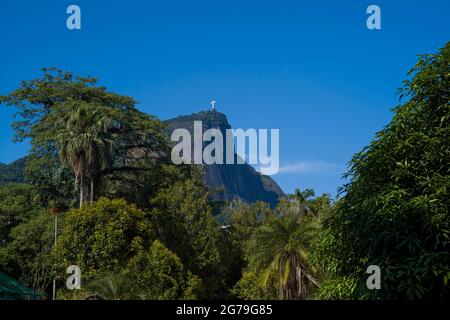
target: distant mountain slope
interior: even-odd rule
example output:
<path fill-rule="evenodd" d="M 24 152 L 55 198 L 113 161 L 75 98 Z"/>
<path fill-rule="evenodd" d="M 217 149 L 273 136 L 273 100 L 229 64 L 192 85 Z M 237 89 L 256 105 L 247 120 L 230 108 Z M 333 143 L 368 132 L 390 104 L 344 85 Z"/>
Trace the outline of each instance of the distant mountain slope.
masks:
<path fill-rule="evenodd" d="M 225 189 L 220 198 L 227 200 L 238 198 L 248 202 L 263 201 L 275 206 L 280 197 L 284 197 L 284 193 L 274 180 L 267 176 L 260 175 L 254 168 L 247 164 L 238 165 L 238 164 L 205 165 L 205 183 L 211 189 Z M 222 131 L 225 139 L 225 130 L 231 128 L 226 116 L 222 113 L 215 111 L 204 111 L 194 114 L 182 116 L 165 121 L 169 129 L 169 133 L 178 128 L 184 128 L 189 130 L 193 136 L 193 127 L 194 121 L 202 121 L 203 131 L 212 128 L 216 128 Z"/>
<path fill-rule="evenodd" d="M 284 196 L 283 192 L 276 182 L 268 176 L 262 176 L 250 166 L 247 164 L 240 165 L 236 164 L 232 165 L 214 165 L 205 166 L 205 182 L 208 187 L 213 190 L 217 190 L 222 189 L 220 198 L 226 200 L 238 198 L 248 202 L 263 201 L 275 206 L 279 198 Z M 182 116 L 169 120 L 165 121 L 170 132 L 177 128 L 184 128 L 188 130 L 193 134 L 193 124 L 194 120 L 201 120 L 203 125 L 203 131 L 212 128 L 218 128 L 223 132 L 225 138 L 225 130 L 231 128 L 226 116 L 222 113 L 215 111 L 204 111 L 195 114 Z M 13 182 L 19 183 L 24 181 L 24 175 L 27 157 L 24 157 L 15 161 L 8 165 L 0 163 L 0 185 L 2 185 Z"/>
<path fill-rule="evenodd" d="M 15 161 L 8 165 L 1 163 L 0 164 L 0 185 L 2 185 L 15 182 L 16 183 L 20 183 L 24 181 L 24 175 L 26 163 L 26 156 Z"/>

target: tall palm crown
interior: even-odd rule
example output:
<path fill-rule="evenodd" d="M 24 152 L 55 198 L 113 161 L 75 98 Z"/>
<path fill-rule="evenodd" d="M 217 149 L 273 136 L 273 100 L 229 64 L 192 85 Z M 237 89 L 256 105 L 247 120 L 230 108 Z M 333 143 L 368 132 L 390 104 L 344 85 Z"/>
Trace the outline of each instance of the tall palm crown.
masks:
<path fill-rule="evenodd" d="M 87 289 L 91 294 L 85 299 L 89 299 L 91 297 L 97 297 L 102 299 L 113 300 L 140 300 L 146 297 L 142 294 L 141 294 L 137 288 L 138 286 L 127 271 L 123 271 L 118 273 L 107 274 L 100 278 L 95 281 L 87 284 Z"/>
<path fill-rule="evenodd" d="M 300 189 L 296 188 L 293 195 L 289 195 L 291 199 L 296 202 L 296 206 L 293 206 L 293 208 L 296 212 L 296 213 L 300 215 L 311 214 L 315 214 L 313 208 L 310 204 L 308 198 L 313 197 L 315 194 L 313 190 L 311 189 L 306 189 L 302 192 Z"/>
<path fill-rule="evenodd" d="M 264 274 L 263 279 L 268 279 L 272 274 L 277 274 L 278 282 L 278 295 L 280 299 L 303 299 L 308 297 L 314 288 L 319 285 L 316 279 L 318 272 L 309 261 L 309 248 L 313 237 L 316 226 L 314 218 L 309 216 L 302 216 L 289 214 L 284 216 L 271 218 L 268 222 L 258 229 L 250 241 L 247 249 L 252 252 L 250 264 L 256 267 L 256 271 Z"/>
<path fill-rule="evenodd" d="M 80 207 L 87 197 L 86 186 L 88 178 L 91 182 L 90 187 L 91 201 L 93 201 L 94 185 L 100 171 L 113 161 L 116 146 L 114 142 L 112 130 L 116 125 L 114 118 L 114 111 L 110 108 L 88 103 L 79 102 L 68 105 L 67 112 L 60 120 L 58 133 L 56 141 L 58 152 L 62 162 L 71 167 L 75 175 L 75 184 L 80 188 Z"/>

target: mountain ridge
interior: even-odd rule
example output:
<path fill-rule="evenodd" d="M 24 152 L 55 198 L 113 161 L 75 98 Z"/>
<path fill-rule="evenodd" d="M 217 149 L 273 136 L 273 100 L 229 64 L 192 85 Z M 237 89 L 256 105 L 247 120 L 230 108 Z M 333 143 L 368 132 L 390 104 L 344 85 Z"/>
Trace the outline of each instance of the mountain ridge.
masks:
<path fill-rule="evenodd" d="M 238 198 L 247 202 L 263 201 L 275 206 L 280 198 L 284 196 L 284 192 L 272 178 L 262 175 L 246 163 L 244 164 L 219 164 L 205 165 L 205 183 L 210 190 L 222 190 L 222 194 L 218 196 L 219 200 L 230 200 Z M 225 114 L 217 111 L 202 111 L 188 115 L 182 115 L 169 120 L 163 121 L 167 126 L 169 135 L 174 130 L 178 128 L 185 128 L 193 134 L 193 129 L 194 121 L 202 121 L 203 131 L 212 128 L 218 128 L 225 136 L 225 129 L 232 129 Z M 11 183 L 20 183 L 25 181 L 25 169 L 27 157 L 23 157 L 8 164 L 0 163 L 0 185 Z"/>
<path fill-rule="evenodd" d="M 273 179 L 268 176 L 262 175 L 246 163 L 244 164 L 219 164 L 205 165 L 205 182 L 209 189 L 225 189 L 223 193 L 219 198 L 223 200 L 230 200 L 238 198 L 247 202 L 263 201 L 269 203 L 272 207 L 276 205 L 279 199 L 285 195 L 283 191 Z M 226 130 L 231 128 L 226 115 L 215 110 L 210 111 L 202 111 L 188 115 L 183 115 L 165 121 L 170 135 L 175 129 L 182 128 L 187 129 L 193 136 L 194 121 L 202 121 L 202 126 L 203 132 L 214 127 L 222 132 L 225 140 L 226 134 Z M 235 158 L 237 157 L 235 152 Z"/>
<path fill-rule="evenodd" d="M 0 185 L 11 183 L 20 183 L 24 182 L 25 178 L 24 177 L 26 161 L 27 157 L 23 157 L 14 161 L 9 164 L 0 163 Z"/>

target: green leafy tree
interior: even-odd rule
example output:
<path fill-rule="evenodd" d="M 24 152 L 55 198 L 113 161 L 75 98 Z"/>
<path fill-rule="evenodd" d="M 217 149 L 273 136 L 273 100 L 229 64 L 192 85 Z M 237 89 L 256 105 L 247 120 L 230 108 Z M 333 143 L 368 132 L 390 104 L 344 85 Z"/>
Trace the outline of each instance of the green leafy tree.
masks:
<path fill-rule="evenodd" d="M 166 132 L 162 123 L 153 117 L 139 112 L 134 106 L 136 102 L 132 98 L 107 91 L 105 87 L 98 85 L 96 78 L 75 76 L 71 73 L 53 69 L 43 69 L 43 77 L 27 81 L 23 81 L 19 87 L 8 95 L 0 97 L 0 103 L 15 107 L 17 111 L 15 115 L 19 120 L 13 123 L 16 141 L 31 140 L 31 149 L 27 164 L 27 176 L 29 181 L 38 188 L 38 193 L 44 203 L 50 200 L 72 199 L 74 195 L 73 190 L 68 190 L 64 181 L 80 184 L 75 178 L 87 175 L 90 181 L 91 197 L 93 189 L 98 194 L 120 197 L 138 189 L 147 183 L 148 173 L 161 163 L 167 163 L 169 146 Z M 68 178 L 60 159 L 76 173 Z M 140 202 L 145 196 L 137 192 Z M 83 164 L 83 171 L 74 163 Z M 111 150 L 113 146 L 115 153 L 111 155 Z M 88 106 L 92 109 L 87 112 Z"/>
<path fill-rule="evenodd" d="M 40 208 L 34 202 L 33 190 L 31 186 L 26 184 L 9 184 L 4 186 L 0 186 L 0 247 L 10 241 L 10 233 L 13 228 L 26 221 Z"/>
<path fill-rule="evenodd" d="M 261 277 L 261 275 L 257 271 L 247 268 L 243 270 L 241 278 L 231 290 L 232 293 L 237 297 L 242 299 L 253 300 L 277 300 L 279 297 L 277 289 L 278 287 L 277 278 L 277 274 L 274 272 L 266 274 L 265 277 Z"/>
<path fill-rule="evenodd" d="M 174 183 L 162 189 L 149 201 L 152 207 L 151 214 L 158 229 L 158 234 L 157 238 L 180 258 L 184 266 L 203 281 L 205 287 L 204 298 L 225 297 L 228 293 L 226 281 L 229 277 L 226 261 L 222 254 L 223 250 L 223 231 L 212 215 L 212 207 L 209 202 L 207 191 L 203 183 L 201 173 L 195 173 L 183 181 L 180 177 L 174 179 Z"/>
<path fill-rule="evenodd" d="M 224 238 L 221 242 L 223 243 L 222 255 L 228 260 L 226 264 L 230 275 L 230 278 L 228 282 L 230 287 L 234 287 L 239 280 L 246 276 L 241 273 L 247 264 L 244 257 L 245 253 L 245 247 L 247 242 L 258 227 L 259 227 L 270 217 L 274 215 L 274 212 L 267 203 L 262 202 L 258 202 L 250 204 L 239 200 L 235 200 L 228 203 L 228 205 L 222 206 L 222 212 L 217 217 L 221 223 L 221 227 L 223 231 Z M 230 291 L 232 297 L 239 297 L 239 291 L 234 290 Z"/>
<path fill-rule="evenodd" d="M 8 273 L 17 278 L 26 285 L 41 293 L 45 296 L 48 292 L 52 277 L 51 268 L 49 257 L 53 244 L 53 218 L 49 211 L 42 208 L 33 211 L 32 216 L 26 221 L 13 228 L 10 233 L 10 240 L 5 246 L 0 248 L 0 269 L 7 271 Z"/>
<path fill-rule="evenodd" d="M 50 281 L 48 255 L 51 249 L 53 236 L 53 220 L 50 212 L 36 202 L 34 191 L 31 185 L 23 184 L 10 184 L 0 187 L 0 269 L 23 282 L 28 286 L 45 295 Z"/>
<path fill-rule="evenodd" d="M 74 209 L 65 214 L 62 221 L 62 229 L 53 253 L 52 262 L 56 264 L 57 271 L 63 279 L 65 268 L 73 264 L 78 265 L 82 271 L 83 282 L 87 285 L 82 287 L 83 294 L 68 293 L 64 288 L 61 292 L 64 298 L 73 299 L 85 298 L 89 295 L 97 295 L 107 299 L 195 299 L 203 288 L 201 280 L 184 267 L 179 257 L 167 248 L 159 241 L 155 239 L 155 227 L 146 214 L 135 206 L 119 199 L 111 200 L 101 198 L 91 206 L 85 206 L 80 209 Z"/>
<path fill-rule="evenodd" d="M 348 175 L 352 179 L 342 190 L 343 198 L 338 202 L 334 211 L 324 224 L 324 229 L 317 250 L 330 276 L 329 281 L 346 281 L 352 285 L 341 285 L 342 292 L 333 292 L 333 286 L 325 285 L 321 295 L 347 298 L 420 299 L 449 298 L 450 260 L 450 73 L 450 42 L 436 54 L 422 55 L 416 65 L 410 72 L 410 80 L 405 81 L 400 93 L 407 101 L 394 109 L 395 114 L 391 122 L 377 134 L 372 143 L 352 158 Z M 381 269 L 381 290 L 368 290 L 365 285 L 367 277 L 365 271 L 369 265 L 378 265 Z"/>
<path fill-rule="evenodd" d="M 151 225 L 143 211 L 121 199 L 111 200 L 101 198 L 91 206 L 86 206 L 80 209 L 73 209 L 63 215 L 60 232 L 56 246 L 52 253 L 52 260 L 55 264 L 57 270 L 60 274 L 65 276 L 65 269 L 71 265 L 78 265 L 83 273 L 83 279 L 89 282 L 104 273 L 119 272 L 125 269 L 129 261 L 136 253 L 130 250 L 132 244 L 137 241 L 148 247 L 153 242 L 155 234 Z"/>
<path fill-rule="evenodd" d="M 164 246 L 159 240 L 155 240 L 149 249 L 145 250 L 140 243 L 134 243 L 133 248 L 137 253 L 128 264 L 128 268 L 134 276 L 135 281 L 146 299 L 169 300 L 185 298 L 190 299 L 196 299 L 202 288 L 201 280 L 185 269 L 179 257 Z"/>
<path fill-rule="evenodd" d="M 251 204 L 240 201 L 233 201 L 229 221 L 229 230 L 234 242 L 234 246 L 244 249 L 245 245 L 257 228 L 264 224 L 269 218 L 275 215 L 274 211 L 269 207 L 267 203 L 262 202 L 258 202 Z"/>

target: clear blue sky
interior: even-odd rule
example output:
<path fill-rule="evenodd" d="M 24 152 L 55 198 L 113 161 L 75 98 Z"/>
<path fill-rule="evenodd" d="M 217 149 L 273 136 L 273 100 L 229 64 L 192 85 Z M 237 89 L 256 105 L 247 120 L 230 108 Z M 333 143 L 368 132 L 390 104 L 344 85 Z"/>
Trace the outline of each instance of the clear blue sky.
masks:
<path fill-rule="evenodd" d="M 165 119 L 206 109 L 211 98 L 216 98 L 218 109 L 226 114 L 233 127 L 246 128 L 280 128 L 280 154 L 283 171 L 273 178 L 289 193 L 296 187 L 312 187 L 319 193 L 328 192 L 334 195 L 337 187 L 342 184 L 341 176 L 352 155 L 370 142 L 375 133 L 388 123 L 392 116 L 391 109 L 398 101 L 396 91 L 417 59 L 417 54 L 434 52 L 450 40 L 450 0 L 344 1 L 236 1 L 230 0 L 188 1 L 111 1 L 75 0 L 71 1 L 3 1 L 0 5 L 0 31 L 2 42 L 0 53 L 0 93 L 5 94 L 16 88 L 22 79 L 31 79 L 40 75 L 40 68 L 53 66 L 79 74 L 95 76 L 111 90 L 135 97 L 139 102 L 139 109 Z M 27 145 L 13 144 L 10 126 L 12 110 L 0 105 L 0 162 L 8 163 L 26 154 Z M 66 27 L 66 7 L 71 4 L 80 5 L 82 13 L 82 30 L 70 32 Z M 380 5 L 382 13 L 382 30 L 372 32 L 366 28 L 366 7 L 371 4 Z"/>

